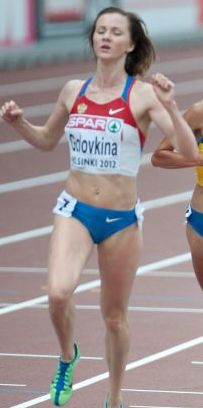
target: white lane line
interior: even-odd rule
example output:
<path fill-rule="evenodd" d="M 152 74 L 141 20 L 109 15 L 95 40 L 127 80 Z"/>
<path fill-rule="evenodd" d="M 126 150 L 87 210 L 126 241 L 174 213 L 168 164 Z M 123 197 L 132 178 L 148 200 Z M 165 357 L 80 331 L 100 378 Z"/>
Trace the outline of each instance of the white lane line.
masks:
<path fill-rule="evenodd" d="M 141 204 L 146 210 L 163 207 L 164 206 L 171 205 L 187 201 L 189 201 L 193 192 L 193 190 L 189 190 L 184 192 L 170 195 L 162 197 L 160 197 L 156 199 L 149 200 L 142 203 Z"/>
<path fill-rule="evenodd" d="M 18 267 L 0 266 L 0 273 L 18 273 L 22 274 L 37 273 L 47 273 L 47 268 L 42 267 L 32 267 L 28 266 Z M 169 278 L 167 277 L 176 278 L 185 278 L 194 279 L 195 275 L 193 271 L 168 271 L 165 270 L 161 271 L 152 271 L 152 274 L 148 273 L 148 277 L 156 277 Z M 99 272 L 97 268 L 93 268 L 89 269 L 88 268 L 83 270 L 82 275 L 99 275 Z"/>
<path fill-rule="evenodd" d="M 171 314 L 178 313 L 185 313 L 202 314 L 203 312 L 203 307 L 202 309 L 182 308 L 173 308 L 167 307 L 169 308 L 159 307 L 129 307 L 129 311 L 145 312 L 150 313 L 148 312 L 169 313 L 173 313 Z"/>
<path fill-rule="evenodd" d="M 6 267 L 1 266 L 0 269 L 0 273 L 4 272 L 9 273 L 41 273 L 45 273 L 47 272 L 47 268 L 27 267 L 10 267 L 6 266 Z"/>
<path fill-rule="evenodd" d="M 25 387 L 28 385 L 22 384 L 6 384 L 0 383 L 0 386 L 11 387 Z"/>
<path fill-rule="evenodd" d="M 4 272 L 9 273 L 47 273 L 47 268 L 41 267 L 43 268 L 37 267 L 12 267 L 14 266 L 10 267 L 6 266 L 6 267 L 1 266 L 0 269 L 0 273 Z M 98 275 L 99 273 L 98 269 L 96 268 L 90 268 L 92 269 L 87 268 L 82 271 L 82 275 Z M 190 274 L 190 272 L 186 273 L 185 273 L 185 275 Z M 179 273 L 180 272 L 177 272 L 177 277 Z M 184 274 L 184 273 L 181 272 L 181 274 Z"/>
<path fill-rule="evenodd" d="M 13 353 L 0 353 L 0 356 L 5 357 L 17 357 L 24 358 L 22 357 L 29 358 L 43 358 L 52 359 L 58 359 L 58 355 L 53 355 L 35 354 L 31 354 Z M 103 360 L 103 357 L 85 356 L 81 356 L 81 359 L 86 360 Z"/>
<path fill-rule="evenodd" d="M 24 267 L 13 267 L 4 266 L 6 267 L 0 266 L 0 274 L 1 272 L 12 273 L 45 273 L 47 272 L 47 268 L 43 267 L 32 267 L 28 266 Z M 92 269 L 87 268 L 83 270 L 82 275 L 89 275 L 87 274 L 94 275 L 98 275 L 98 269 L 96 268 L 90 268 Z M 177 272 L 178 274 L 180 273 L 178 272 Z M 190 273 L 189 271 L 188 274 Z M 182 272 L 181 273 L 182 275 Z M 187 273 L 186 274 L 187 276 Z"/>
<path fill-rule="evenodd" d="M 155 270 L 161 268 L 175 264 L 179 263 L 186 262 L 191 259 L 191 257 L 190 253 L 186 253 L 181 255 L 169 258 L 167 258 L 163 260 L 148 264 L 142 266 L 138 268 L 137 275 L 142 275 L 146 273 L 150 272 L 155 269 Z M 48 299 L 47 295 L 44 295 L 39 297 L 22 302 L 21 302 L 17 304 L 7 306 L 1 309 L 0 310 L 0 315 L 2 315 L 13 312 L 14 311 L 20 310 L 40 304 L 48 301 Z M 100 287 L 100 279 L 99 279 L 83 284 L 79 285 L 75 292 L 76 293 L 80 293 L 95 288 Z"/>
<path fill-rule="evenodd" d="M 180 264 L 187 262 L 191 260 L 191 253 L 189 252 L 183 254 L 168 258 L 145 265 L 139 268 L 138 267 L 137 275 L 141 274 L 148 273 L 155 270 L 165 268 L 169 266 Z"/>
<path fill-rule="evenodd" d="M 157 307 L 129 306 L 128 310 L 130 311 L 128 312 L 133 312 L 160 313 L 170 313 L 174 314 L 175 313 L 180 314 L 178 313 L 191 314 L 203 314 L 203 308 L 199 309 L 195 308 L 183 308 Z M 76 309 L 83 311 L 81 310 L 89 311 L 96 310 L 96 311 L 100 310 L 100 306 L 98 305 L 76 305 Z M 44 304 L 39 303 L 39 304 L 33 306 L 32 308 L 35 309 L 35 308 L 43 310 L 44 309 L 48 309 L 48 303 Z M 11 305 L 15 305 L 12 303 L 0 303 L 0 308 L 6 307 Z M 203 364 L 203 363 L 195 363 L 198 364 Z"/>
<path fill-rule="evenodd" d="M 166 271 L 162 270 L 164 271 L 155 271 L 151 274 L 152 275 L 148 274 L 149 278 L 151 275 L 154 279 L 154 277 L 158 277 L 169 278 L 167 277 L 176 278 L 189 278 L 196 279 L 195 274 L 192 270 L 192 272 L 190 271 Z M 0 267 L 0 271 L 1 273 L 1 269 Z"/>
<path fill-rule="evenodd" d="M 203 361 L 192 361 L 191 364 L 198 365 L 203 365 Z"/>
<path fill-rule="evenodd" d="M 31 230 L 8 236 L 7 236 L 0 238 L 0 247 L 3 246 L 17 242 L 19 242 L 30 239 L 45 236 L 51 234 L 53 227 L 53 226 L 49 225 L 51 226 L 46 226 L 44 227 Z"/>
<path fill-rule="evenodd" d="M 178 406 L 166 406 L 160 405 L 162 406 L 158 405 L 160 406 L 156 405 L 157 406 L 152 405 L 154 406 L 150 405 L 129 405 L 129 408 L 194 408 L 194 405 L 193 407 L 189 406 L 182 406 L 184 405 Z"/>
<path fill-rule="evenodd" d="M 190 391 L 172 390 L 163 390 L 145 389 L 125 389 L 125 388 L 121 391 L 128 392 L 146 393 L 156 393 L 173 394 L 183 394 L 190 395 L 203 395 L 203 392 L 195 391 Z"/>
<path fill-rule="evenodd" d="M 43 175 L 31 178 L 24 179 L 7 183 L 0 184 L 0 193 L 4 193 L 22 190 L 22 189 L 26 189 L 39 186 L 47 185 L 60 182 L 66 180 L 66 179 L 68 175 L 68 170 L 64 171 L 63 171 L 45 175 Z"/>
<path fill-rule="evenodd" d="M 172 314 L 177 313 L 181 313 L 188 314 L 186 313 L 193 314 L 203 314 L 203 308 L 199 309 L 195 308 L 183 308 L 157 307 L 129 306 L 128 308 L 129 312 L 134 312 L 161 313 L 172 313 Z M 89 311 L 96 310 L 96 311 L 100 310 L 100 306 L 98 305 L 76 305 L 76 309 L 79 310 L 85 310 Z M 40 304 L 37 304 L 32 306 L 33 308 L 44 309 L 48 309 L 48 303 L 44 304 L 38 303 Z M 0 308 L 10 306 L 15 304 L 11 303 L 0 303 Z M 194 364 L 203 364 L 202 362 L 194 362 Z"/>
<path fill-rule="evenodd" d="M 171 314 L 178 313 L 188 313 L 199 314 L 203 314 L 203 307 L 202 309 L 192 308 L 180 308 L 160 307 L 155 307 L 129 306 L 128 309 L 128 311 L 137 312 L 143 312 L 152 313 L 156 312 L 161 313 L 173 313 Z M 76 309 L 79 310 L 100 310 L 100 306 L 98 305 L 76 305 Z"/>
<path fill-rule="evenodd" d="M 188 349 L 203 343 L 203 336 L 202 336 L 185 342 L 151 355 L 130 363 L 126 367 L 126 372 L 134 369 L 154 362 L 170 356 Z M 85 380 L 73 385 L 73 389 L 76 390 L 92 385 L 107 379 L 109 375 L 107 371 L 103 373 Z M 50 395 L 47 394 L 40 397 L 32 399 L 32 400 L 9 407 L 11 408 L 27 408 L 41 403 L 50 399 Z"/>
<path fill-rule="evenodd" d="M 26 301 L 21 302 L 17 304 L 13 304 L 2 308 L 1 310 L 0 308 L 0 315 L 2 315 L 10 313 L 14 311 L 20 310 L 31 307 L 35 305 L 40 304 L 46 302 L 47 302 L 47 297 L 46 295 L 35 298 L 31 299 L 30 299 Z"/>

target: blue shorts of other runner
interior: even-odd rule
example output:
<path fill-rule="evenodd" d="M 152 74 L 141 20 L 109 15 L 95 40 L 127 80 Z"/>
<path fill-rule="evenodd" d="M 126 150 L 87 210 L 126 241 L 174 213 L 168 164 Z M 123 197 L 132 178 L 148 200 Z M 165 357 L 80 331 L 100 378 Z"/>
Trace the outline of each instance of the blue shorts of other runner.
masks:
<path fill-rule="evenodd" d="M 199 212 L 195 210 L 189 205 L 186 211 L 186 219 L 188 224 L 190 224 L 193 230 L 202 237 L 203 237 L 203 213 Z"/>

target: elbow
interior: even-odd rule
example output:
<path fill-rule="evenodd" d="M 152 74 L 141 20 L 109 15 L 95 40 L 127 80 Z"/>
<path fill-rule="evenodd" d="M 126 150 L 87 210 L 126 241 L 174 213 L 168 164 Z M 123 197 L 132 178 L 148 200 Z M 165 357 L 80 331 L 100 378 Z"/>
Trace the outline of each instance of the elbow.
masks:
<path fill-rule="evenodd" d="M 50 129 L 45 126 L 43 130 L 40 147 L 41 151 L 42 150 L 45 152 L 49 152 L 53 150 L 56 146 L 58 142 L 59 138 L 56 137 L 50 130 Z"/>
<path fill-rule="evenodd" d="M 56 145 L 53 145 L 45 143 L 46 144 L 42 143 L 38 143 L 40 144 L 33 144 L 33 146 L 37 148 L 40 151 L 45 152 L 49 152 L 53 150 L 55 146 Z"/>
<path fill-rule="evenodd" d="M 196 148 L 189 150 L 191 151 L 186 151 L 185 154 L 183 154 L 187 160 L 194 162 L 194 163 L 198 161 L 199 157 L 199 152 L 198 147 Z"/>
<path fill-rule="evenodd" d="M 53 151 L 56 145 L 57 144 L 47 144 L 41 149 L 45 152 L 49 152 Z"/>
<path fill-rule="evenodd" d="M 151 164 L 155 167 L 159 167 L 159 161 L 156 155 L 157 154 L 153 154 L 151 157 Z"/>
<path fill-rule="evenodd" d="M 54 137 L 50 137 L 50 135 L 46 135 L 45 133 L 45 136 L 43 140 L 41 147 L 40 145 L 41 150 L 43 150 L 45 152 L 51 152 L 55 148 L 57 144 L 57 139 L 56 141 Z"/>

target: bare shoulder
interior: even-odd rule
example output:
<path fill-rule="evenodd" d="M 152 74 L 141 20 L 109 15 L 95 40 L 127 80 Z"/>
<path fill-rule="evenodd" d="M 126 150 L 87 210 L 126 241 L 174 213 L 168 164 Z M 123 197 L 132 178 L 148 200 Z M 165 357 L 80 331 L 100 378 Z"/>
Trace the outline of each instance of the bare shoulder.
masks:
<path fill-rule="evenodd" d="M 76 96 L 80 90 L 84 82 L 83 80 L 75 79 L 73 80 L 67 81 L 63 88 L 61 92 L 61 94 L 66 100 L 68 96 L 69 98 L 71 95 Z"/>
<path fill-rule="evenodd" d="M 134 89 L 134 92 L 138 91 L 144 93 L 148 92 L 152 92 L 153 91 L 153 87 L 151 83 L 140 79 L 137 79 L 135 82 L 133 89 Z"/>
<path fill-rule="evenodd" d="M 185 119 L 192 128 L 192 129 L 201 128 L 203 127 L 203 100 L 200 100 L 188 108 L 184 114 L 184 117 Z"/>
<path fill-rule="evenodd" d="M 157 98 L 153 88 L 152 84 L 146 81 L 143 81 L 139 79 L 135 83 L 131 92 L 132 96 L 131 100 L 133 105 L 137 103 L 137 101 L 139 101 L 139 105 L 144 105 L 145 109 L 147 110 L 151 108 L 157 101 Z"/>
<path fill-rule="evenodd" d="M 63 89 L 65 90 L 63 91 L 71 92 L 78 91 L 82 86 L 84 82 L 84 80 L 76 79 L 71 80 L 67 81 Z"/>
<path fill-rule="evenodd" d="M 201 100 L 195 103 L 194 104 L 191 108 L 193 107 L 194 111 L 200 112 L 199 111 L 203 113 L 203 100 Z"/>
<path fill-rule="evenodd" d="M 143 81 L 139 79 L 139 80 L 136 81 L 133 88 L 133 95 L 139 94 L 138 95 L 143 97 L 144 98 L 156 98 L 156 96 L 153 87 L 151 83 L 146 81 Z"/>
<path fill-rule="evenodd" d="M 69 111 L 70 110 L 81 88 L 84 82 L 83 80 L 75 79 L 67 82 L 66 83 L 62 89 L 59 95 L 58 102 L 59 100 L 59 103 L 66 107 Z"/>

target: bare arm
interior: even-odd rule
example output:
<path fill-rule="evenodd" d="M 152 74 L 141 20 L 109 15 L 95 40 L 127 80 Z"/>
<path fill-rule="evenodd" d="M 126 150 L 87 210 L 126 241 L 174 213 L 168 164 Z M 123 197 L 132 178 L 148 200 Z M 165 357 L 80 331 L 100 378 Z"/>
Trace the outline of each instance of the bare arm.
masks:
<path fill-rule="evenodd" d="M 168 138 L 164 138 L 160 143 L 154 152 L 151 159 L 153 166 L 160 167 L 168 169 L 187 168 L 187 167 L 202 166 L 203 164 L 203 155 L 198 152 L 196 160 L 190 160 L 186 159 L 183 155 L 176 151 L 171 143 Z M 183 115 L 185 119 L 193 131 L 194 135 L 195 135 L 196 139 L 203 135 L 203 100 L 194 104 L 189 108 L 187 110 Z"/>
<path fill-rule="evenodd" d="M 53 111 L 46 122 L 43 126 L 36 126 L 27 120 L 23 115 L 23 111 L 14 101 L 6 102 L 1 108 L 0 112 L 0 116 L 9 124 L 29 143 L 35 147 L 41 150 L 48 151 L 53 149 L 56 145 L 62 136 L 64 132 L 64 127 L 67 122 L 68 118 L 69 107 L 71 107 L 78 90 L 78 84 L 82 81 L 71 81 L 65 85 L 59 96 Z"/>
<path fill-rule="evenodd" d="M 174 84 L 161 74 L 157 74 L 152 77 L 152 82 L 154 94 L 152 97 L 152 104 L 149 113 L 151 120 L 153 120 L 161 130 L 169 139 L 174 147 L 187 159 L 191 161 L 196 161 L 198 154 L 198 149 L 196 141 L 192 130 L 185 120 L 182 116 L 177 106 L 176 102 L 174 98 Z"/>
<path fill-rule="evenodd" d="M 151 163 L 152 161 L 153 166 L 168 169 L 173 169 L 184 168 L 193 167 L 197 165 L 198 160 L 194 161 L 186 159 L 184 156 L 176 151 L 173 146 L 168 139 L 169 138 L 164 138 L 160 143 L 154 152 L 151 158 Z M 202 165 L 203 163 L 203 157 L 202 159 Z"/>

